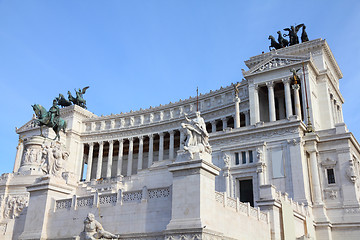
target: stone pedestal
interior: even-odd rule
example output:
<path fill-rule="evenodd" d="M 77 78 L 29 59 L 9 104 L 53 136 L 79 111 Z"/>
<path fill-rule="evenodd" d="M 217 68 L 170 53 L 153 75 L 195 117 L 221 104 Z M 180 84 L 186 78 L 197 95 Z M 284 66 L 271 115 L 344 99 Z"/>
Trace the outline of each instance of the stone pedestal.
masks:
<path fill-rule="evenodd" d="M 47 225 L 49 214 L 50 209 L 54 209 L 55 200 L 69 197 L 72 192 L 75 189 L 66 184 L 65 180 L 58 178 L 45 176 L 38 179 L 36 183 L 26 188 L 30 195 L 29 206 L 28 206 L 26 219 L 23 233 L 20 235 L 19 239 L 23 240 L 36 239 L 47 239 Z"/>
<path fill-rule="evenodd" d="M 24 142 L 24 148 L 23 153 L 21 159 L 20 167 L 18 171 L 23 173 L 26 172 L 30 175 L 43 175 L 43 173 L 40 168 L 42 155 L 42 148 L 43 144 L 44 144 L 51 141 L 41 136 L 34 136 L 29 139 L 25 141 Z"/>
<path fill-rule="evenodd" d="M 219 173 L 220 169 L 211 163 L 202 159 L 194 159 L 192 160 L 176 162 L 172 164 L 168 165 L 170 171 L 173 175 L 172 207 L 172 214 L 170 223 L 167 226 L 166 230 L 170 231 L 179 230 L 189 231 L 192 229 L 200 229 L 206 227 L 211 228 L 209 219 L 212 215 L 207 213 L 212 209 L 214 209 L 215 189 L 215 178 Z M 184 154 L 181 159 L 183 161 Z"/>

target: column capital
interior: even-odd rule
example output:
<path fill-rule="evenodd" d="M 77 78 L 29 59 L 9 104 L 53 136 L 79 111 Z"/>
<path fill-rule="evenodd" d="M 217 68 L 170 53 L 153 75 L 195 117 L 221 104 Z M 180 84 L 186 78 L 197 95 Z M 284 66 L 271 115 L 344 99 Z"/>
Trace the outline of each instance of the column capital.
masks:
<path fill-rule="evenodd" d="M 160 132 L 157 134 L 161 137 L 163 137 L 164 136 L 164 132 Z"/>
<path fill-rule="evenodd" d="M 174 135 L 175 131 L 173 130 L 169 130 L 171 131 L 168 131 L 170 135 Z"/>
<path fill-rule="evenodd" d="M 289 84 L 290 84 L 291 80 L 290 78 L 284 78 L 280 81 L 282 81 L 284 85 Z"/>
<path fill-rule="evenodd" d="M 145 138 L 143 137 L 145 136 L 142 135 L 138 136 L 138 138 L 139 140 L 143 140 Z"/>
<path fill-rule="evenodd" d="M 254 90 L 256 90 L 256 92 L 259 88 L 259 84 L 254 84 Z"/>
<path fill-rule="evenodd" d="M 89 147 L 93 147 L 94 146 L 94 142 L 90 142 L 86 144 L 90 145 L 89 146 Z"/>
<path fill-rule="evenodd" d="M 266 86 L 269 88 L 273 88 L 274 86 L 274 81 L 268 81 L 267 83 L 266 81 Z"/>
<path fill-rule="evenodd" d="M 300 89 L 300 85 L 298 84 L 294 84 L 293 86 L 292 84 L 292 89 L 295 90 L 299 90 Z"/>
<path fill-rule="evenodd" d="M 211 120 L 210 122 L 211 124 L 215 124 L 216 122 L 216 120 Z"/>
<path fill-rule="evenodd" d="M 99 141 L 98 143 L 100 146 L 104 144 L 104 141 Z"/>
<path fill-rule="evenodd" d="M 110 142 L 108 143 L 112 145 L 114 142 L 113 138 L 112 140 L 107 141 Z"/>
<path fill-rule="evenodd" d="M 132 137 L 130 137 L 128 138 L 129 142 L 133 142 L 134 138 Z"/>
<path fill-rule="evenodd" d="M 122 139 L 118 139 L 119 143 L 123 143 L 123 139 L 121 138 Z"/>
<path fill-rule="evenodd" d="M 148 134 L 147 136 L 152 139 L 154 136 L 154 134 L 152 133 Z"/>

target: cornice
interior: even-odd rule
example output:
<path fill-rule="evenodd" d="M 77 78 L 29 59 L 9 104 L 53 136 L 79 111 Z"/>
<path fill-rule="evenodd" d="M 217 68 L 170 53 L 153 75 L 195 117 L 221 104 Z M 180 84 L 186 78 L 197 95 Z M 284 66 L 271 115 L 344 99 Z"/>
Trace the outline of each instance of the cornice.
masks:
<path fill-rule="evenodd" d="M 320 38 L 308 42 L 302 43 L 272 51 L 255 56 L 251 57 L 249 60 L 245 61 L 246 66 L 251 69 L 256 65 L 260 63 L 273 56 L 278 55 L 294 56 L 299 56 L 308 54 L 313 52 L 313 50 L 321 48 L 328 57 L 329 57 L 331 65 L 333 66 L 337 75 L 339 79 L 343 77 L 342 73 L 329 47 L 326 41 Z"/>
<path fill-rule="evenodd" d="M 190 98 L 184 100 L 180 99 L 179 101 L 173 103 L 171 102 L 167 104 L 164 105 L 160 104 L 159 106 L 155 107 L 150 106 L 150 108 L 137 110 L 138 111 L 132 111 L 124 113 L 107 115 L 105 116 L 98 116 L 94 118 L 84 121 L 91 121 L 95 120 L 96 121 L 116 119 L 124 117 L 140 116 L 139 115 L 154 113 L 157 112 L 170 110 L 172 109 L 191 104 L 196 104 L 197 98 L 195 97 L 188 97 Z M 210 92 L 204 94 L 200 94 L 199 97 L 199 102 L 218 96 L 222 94 L 231 92 L 232 95 L 233 93 L 233 85 L 228 85 L 230 86 L 222 87 L 219 89 L 214 91 L 210 90 Z M 239 88 L 247 88 L 247 81 L 243 80 L 240 84 Z"/>

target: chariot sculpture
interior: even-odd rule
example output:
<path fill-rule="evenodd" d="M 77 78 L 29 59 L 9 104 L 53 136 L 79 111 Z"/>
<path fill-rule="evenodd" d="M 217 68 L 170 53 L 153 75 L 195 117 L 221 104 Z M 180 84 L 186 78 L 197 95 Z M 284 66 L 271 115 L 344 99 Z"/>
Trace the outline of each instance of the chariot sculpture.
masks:
<path fill-rule="evenodd" d="M 285 47 L 294 45 L 299 43 L 299 38 L 297 35 L 298 31 L 302 28 L 301 42 L 304 42 L 309 41 L 308 36 L 306 32 L 306 27 L 304 24 L 300 24 L 295 26 L 290 26 L 290 28 L 286 28 L 282 30 L 289 32 L 286 34 L 281 35 L 281 31 L 277 31 L 278 37 L 277 41 L 274 39 L 276 38 L 271 35 L 269 35 L 268 39 L 271 40 L 271 45 L 269 46 L 269 50 L 276 49 L 280 49 Z M 283 37 L 289 37 L 289 40 L 288 40 Z"/>

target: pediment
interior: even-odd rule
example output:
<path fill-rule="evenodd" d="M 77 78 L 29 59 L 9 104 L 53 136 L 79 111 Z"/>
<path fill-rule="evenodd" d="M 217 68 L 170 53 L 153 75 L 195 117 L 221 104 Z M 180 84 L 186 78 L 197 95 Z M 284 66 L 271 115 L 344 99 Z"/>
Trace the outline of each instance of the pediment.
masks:
<path fill-rule="evenodd" d="M 37 122 L 36 124 L 36 119 L 34 116 L 33 118 L 21 127 L 16 129 L 16 133 L 18 133 L 18 134 L 25 131 L 38 127 Z"/>
<path fill-rule="evenodd" d="M 243 76 L 247 76 L 264 72 L 282 68 L 288 66 L 294 65 L 299 63 L 304 62 L 310 59 L 310 57 L 304 56 L 297 56 L 281 55 L 275 54 L 273 55 L 272 55 L 268 58 L 253 67 L 247 71 L 243 71 Z"/>

